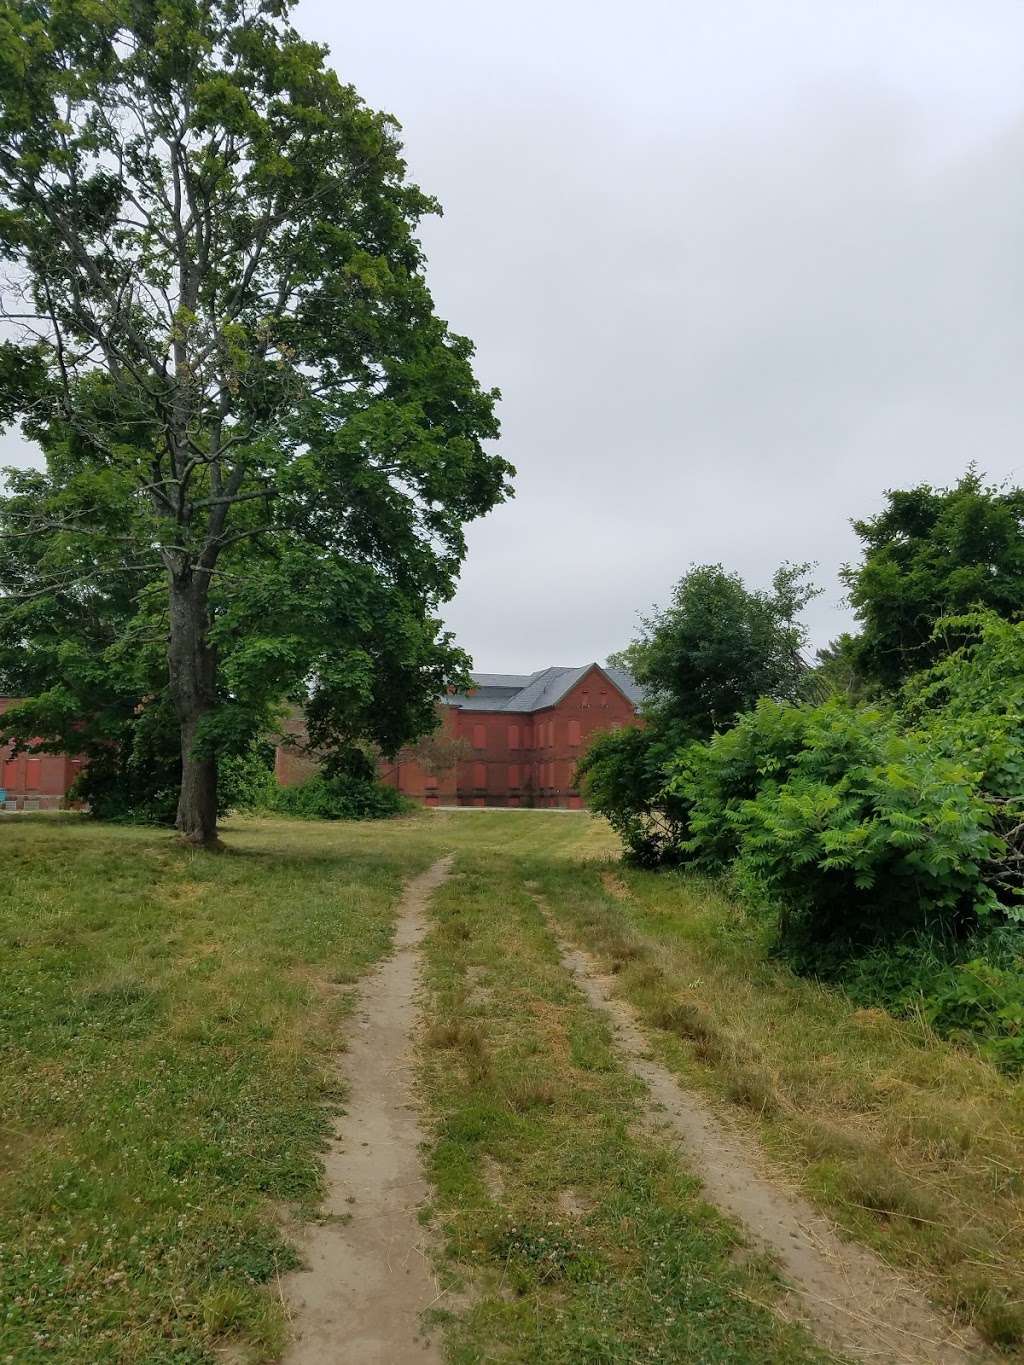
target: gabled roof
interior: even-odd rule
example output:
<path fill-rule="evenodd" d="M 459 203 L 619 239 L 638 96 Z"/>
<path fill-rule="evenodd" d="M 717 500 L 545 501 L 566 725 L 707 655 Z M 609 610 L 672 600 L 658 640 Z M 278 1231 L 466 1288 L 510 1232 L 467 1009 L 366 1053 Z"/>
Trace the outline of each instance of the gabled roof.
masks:
<path fill-rule="evenodd" d="M 637 706 L 642 699 L 642 691 L 625 669 L 605 668 L 593 662 L 579 667 L 549 667 L 528 675 L 494 674 L 471 674 L 475 686 L 472 695 L 460 693 L 443 698 L 446 703 L 464 710 L 493 711 L 499 710 L 517 713 L 533 712 L 555 705 L 594 668 Z"/>

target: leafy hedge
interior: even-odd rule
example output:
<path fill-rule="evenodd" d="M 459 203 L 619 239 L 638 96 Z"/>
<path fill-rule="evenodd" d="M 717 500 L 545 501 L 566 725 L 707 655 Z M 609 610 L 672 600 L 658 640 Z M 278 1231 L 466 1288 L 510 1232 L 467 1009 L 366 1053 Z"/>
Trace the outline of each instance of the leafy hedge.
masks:
<path fill-rule="evenodd" d="M 992 1061 L 1006 1070 L 1024 1071 L 1024 925 L 1010 922 L 988 926 L 959 942 L 920 933 L 898 943 L 880 946 L 864 956 L 844 961 L 835 976 L 856 1002 L 867 1005 L 883 1005 L 895 1014 L 921 1014 L 941 1035 L 976 1045 Z"/>
<path fill-rule="evenodd" d="M 666 768 L 677 747 L 655 729 L 629 728 L 598 733 L 580 762 L 576 780 L 585 788 L 591 808 L 604 815 L 622 839 L 633 862 L 648 868 L 680 861 L 690 807 L 666 788 Z"/>
<path fill-rule="evenodd" d="M 116 823 L 163 826 L 174 826 L 180 788 L 180 742 L 176 724 L 163 709 L 154 706 L 135 720 L 131 744 L 112 745 L 92 757 L 68 794 L 71 800 L 84 802 L 92 818 Z M 266 741 L 254 741 L 243 753 L 224 755 L 219 762 L 218 814 L 222 816 L 234 810 L 266 809 L 272 804 L 275 786 L 273 774 L 273 746 Z"/>
<path fill-rule="evenodd" d="M 331 776 L 316 775 L 301 785 L 277 788 L 273 796 L 272 809 L 280 813 L 311 820 L 365 820 L 389 818 L 413 808 L 413 804 L 395 789 L 362 776 L 339 774 Z"/>

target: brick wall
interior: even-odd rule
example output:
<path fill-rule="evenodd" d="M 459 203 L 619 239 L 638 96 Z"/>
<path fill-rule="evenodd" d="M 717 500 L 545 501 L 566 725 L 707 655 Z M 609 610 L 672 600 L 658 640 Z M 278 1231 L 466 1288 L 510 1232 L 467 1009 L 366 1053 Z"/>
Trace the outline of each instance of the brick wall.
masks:
<path fill-rule="evenodd" d="M 594 733 L 638 723 L 635 705 L 597 669 L 593 669 L 556 705 L 533 713 L 487 712 L 450 708 L 456 712 L 459 731 L 472 747 L 473 757 L 459 765 L 457 798 L 459 804 L 484 805 L 524 805 L 577 808 L 583 803 L 573 780 L 577 764 Z"/>
<path fill-rule="evenodd" d="M 66 793 L 82 768 L 83 760 L 60 754 L 12 754 L 12 746 L 0 746 L 0 789 L 6 793 L 6 805 L 8 809 L 60 809 L 65 803 Z M 0 697 L 0 715 L 17 702 L 16 698 Z"/>
<path fill-rule="evenodd" d="M 447 772 L 429 772 L 409 749 L 380 764 L 379 779 L 427 805 L 580 807 L 583 802 L 573 782 L 576 767 L 594 733 L 640 723 L 634 704 L 597 668 L 592 668 L 557 705 L 532 713 L 472 710 L 446 704 L 439 708 L 443 735 L 463 740 L 467 755 Z M 304 749 L 304 730 L 299 716 L 289 721 L 286 737 L 276 752 L 275 773 L 283 785 L 299 784 L 317 770 L 317 757 Z"/>

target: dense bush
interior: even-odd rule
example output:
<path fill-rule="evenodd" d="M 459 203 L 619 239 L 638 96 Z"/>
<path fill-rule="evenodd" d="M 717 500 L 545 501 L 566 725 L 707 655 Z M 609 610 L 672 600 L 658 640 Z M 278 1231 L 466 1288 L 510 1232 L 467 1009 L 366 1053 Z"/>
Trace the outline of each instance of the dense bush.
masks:
<path fill-rule="evenodd" d="M 218 777 L 218 790 L 220 814 L 232 811 L 253 812 L 265 810 L 273 806 L 277 788 L 274 772 L 274 745 L 263 740 L 255 744 L 243 755 L 228 755 L 221 759 Z"/>
<path fill-rule="evenodd" d="M 860 676 L 893 690 L 913 674 L 935 663 L 961 642 L 952 615 L 982 606 L 1008 621 L 1024 609 L 1024 488 L 986 485 L 983 476 L 972 466 L 954 487 L 937 489 L 928 485 L 886 492 L 886 507 L 874 517 L 852 522 L 864 549 L 860 563 L 843 570 L 851 602 L 861 627 L 849 650 Z M 947 617 L 946 630 L 935 631 L 934 622 Z"/>
<path fill-rule="evenodd" d="M 930 669 L 909 680 L 902 694 L 902 713 L 907 723 L 923 730 L 937 750 L 962 760 L 978 773 L 978 784 L 994 807 L 996 827 L 1004 843 L 996 860 L 986 873 L 1001 897 L 1011 907 L 1024 896 L 1024 622 L 1007 622 L 992 612 L 977 612 L 939 622 L 938 631 L 952 631 L 965 642 Z"/>
<path fill-rule="evenodd" d="M 996 907 L 996 898 L 982 871 L 999 850 L 991 806 L 977 787 L 977 773 L 934 749 L 925 735 L 901 733 L 895 719 L 880 711 L 832 702 L 816 708 L 764 701 L 729 731 L 683 750 L 669 768 L 668 793 L 689 805 L 689 828 L 680 848 L 685 858 L 706 871 L 729 871 L 748 901 L 779 907 L 784 937 L 812 946 L 864 943 L 933 924 L 957 933 Z"/>
<path fill-rule="evenodd" d="M 590 800 L 622 834 L 630 856 L 648 864 L 686 864 L 702 872 L 727 875 L 748 905 L 777 915 L 780 949 L 796 967 L 840 981 L 862 1002 L 921 1012 L 944 1035 L 974 1039 L 1001 1066 L 1024 1066 L 1024 669 L 1024 625 L 980 611 L 938 623 L 951 642 L 933 667 L 912 678 L 891 705 L 863 706 L 838 697 L 819 705 L 763 700 L 712 739 L 669 747 L 655 726 L 641 737 L 610 737 L 595 747 L 584 766 Z"/>
<path fill-rule="evenodd" d="M 800 611 L 819 591 L 807 582 L 810 565 L 782 565 L 774 574 L 770 590 L 749 589 L 738 574 L 730 573 L 720 564 L 693 566 L 674 587 L 670 604 L 641 619 L 641 632 L 627 648 L 608 660 L 626 668 L 645 692 L 645 712 L 664 738 L 701 739 L 730 724 L 762 696 L 795 699 L 800 695 L 804 667 L 800 654 L 806 643 L 806 630 L 798 619 Z"/>
<path fill-rule="evenodd" d="M 159 700 L 139 711 L 116 739 L 107 744 L 97 744 L 68 795 L 71 800 L 84 802 L 93 818 L 123 823 L 174 826 L 180 787 L 181 763 L 177 721 L 165 701 Z"/>
<path fill-rule="evenodd" d="M 412 804 L 395 789 L 358 775 L 336 774 L 331 776 L 317 775 L 300 785 L 289 787 L 278 787 L 273 797 L 273 809 L 281 813 L 312 820 L 364 820 L 389 818 L 412 808 Z"/>
<path fill-rule="evenodd" d="M 591 810 L 604 815 L 622 839 L 632 861 L 638 865 L 652 867 L 681 860 L 680 845 L 687 827 L 688 804 L 666 791 L 666 765 L 677 748 L 654 730 L 632 727 L 598 734 L 580 763 L 575 781 L 584 787 Z"/>
<path fill-rule="evenodd" d="M 136 719 L 131 744 L 112 745 L 91 758 L 68 795 L 74 800 L 85 802 L 93 818 L 121 823 L 174 826 L 176 816 L 181 773 L 176 724 L 168 713 L 154 707 Z M 233 810 L 254 810 L 272 806 L 275 787 L 273 775 L 273 745 L 257 740 L 240 754 L 229 754 L 221 759 L 218 786 L 218 815 L 224 815 Z"/>
<path fill-rule="evenodd" d="M 958 943 L 937 935 L 918 934 L 841 963 L 835 975 L 856 1002 L 867 1005 L 883 1005 L 895 1014 L 920 1014 L 942 1035 L 975 1043 L 995 1064 L 1012 1071 L 1024 1070 L 1024 925 L 1005 923 L 983 929 Z"/>

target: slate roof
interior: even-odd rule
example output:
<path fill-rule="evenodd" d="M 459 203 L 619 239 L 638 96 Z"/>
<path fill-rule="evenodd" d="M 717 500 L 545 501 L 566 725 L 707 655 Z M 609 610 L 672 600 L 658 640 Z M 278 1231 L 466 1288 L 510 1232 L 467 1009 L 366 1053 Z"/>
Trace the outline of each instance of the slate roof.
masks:
<path fill-rule="evenodd" d="M 595 666 L 635 705 L 642 701 L 642 690 L 625 670 L 590 663 L 580 667 L 551 667 L 526 675 L 472 673 L 474 690 L 472 695 L 460 693 L 445 697 L 445 702 L 462 710 L 477 711 L 505 711 L 517 713 L 532 712 L 555 705 Z"/>

